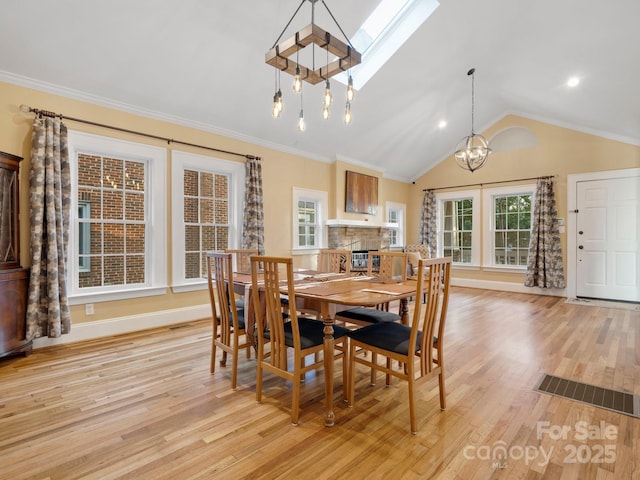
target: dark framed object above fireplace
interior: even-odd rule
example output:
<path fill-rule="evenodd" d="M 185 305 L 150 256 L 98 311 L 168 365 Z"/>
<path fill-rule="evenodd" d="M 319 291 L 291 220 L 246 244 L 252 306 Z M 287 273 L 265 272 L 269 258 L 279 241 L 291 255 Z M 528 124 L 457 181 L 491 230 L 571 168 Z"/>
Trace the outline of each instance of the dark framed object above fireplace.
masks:
<path fill-rule="evenodd" d="M 346 196 L 345 207 L 346 213 L 357 213 L 373 215 L 377 214 L 378 200 L 378 177 L 367 175 L 351 171 L 346 171 L 345 198 Z"/>

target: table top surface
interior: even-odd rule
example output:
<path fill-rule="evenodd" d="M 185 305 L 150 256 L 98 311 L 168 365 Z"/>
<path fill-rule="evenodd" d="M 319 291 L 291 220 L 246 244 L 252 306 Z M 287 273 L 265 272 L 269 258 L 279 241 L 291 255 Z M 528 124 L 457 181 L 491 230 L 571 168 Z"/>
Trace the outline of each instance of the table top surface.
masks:
<path fill-rule="evenodd" d="M 313 271 L 314 270 L 297 270 L 294 274 L 294 290 L 297 298 L 312 299 L 328 303 L 351 305 L 372 306 L 409 297 L 415 295 L 417 286 L 415 280 L 397 281 L 385 281 L 372 277 Z M 239 286 L 250 286 L 252 281 L 251 274 L 243 272 L 234 273 L 233 283 Z M 282 293 L 287 294 L 287 288 L 283 287 Z"/>
<path fill-rule="evenodd" d="M 400 282 L 385 282 L 367 277 L 348 277 L 324 282 L 301 282 L 294 285 L 295 294 L 297 298 L 312 299 L 329 303 L 348 305 L 372 306 L 409 297 L 415 295 L 417 287 L 416 282 L 412 280 Z"/>

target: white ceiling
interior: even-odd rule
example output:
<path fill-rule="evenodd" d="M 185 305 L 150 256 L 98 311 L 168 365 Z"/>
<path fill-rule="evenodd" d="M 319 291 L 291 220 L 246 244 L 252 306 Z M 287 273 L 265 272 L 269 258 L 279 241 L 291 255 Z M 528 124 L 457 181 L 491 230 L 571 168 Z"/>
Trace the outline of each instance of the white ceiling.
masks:
<path fill-rule="evenodd" d="M 358 93 L 353 104 L 353 123 L 347 127 L 341 121 L 343 86 L 334 81 L 334 110 L 330 121 L 320 119 L 322 85 L 304 86 L 306 132 L 295 129 L 300 104 L 289 88 L 290 76 L 282 76 L 285 111 L 278 121 L 271 118 L 270 111 L 274 88 L 274 69 L 264 63 L 264 56 L 297 8 L 300 0 L 113 0 L 98 2 L 83 0 L 0 0 L 0 79 L 185 124 L 326 161 L 341 159 L 375 168 L 391 178 L 411 181 L 452 153 L 459 140 L 470 133 L 471 83 L 466 71 L 475 66 L 475 131 L 480 132 L 510 112 L 640 145 L 640 41 L 638 35 L 640 0 L 440 0 L 440 7 Z M 377 4 L 376 0 L 325 0 L 346 34 L 351 37 Z M 285 37 L 311 21 L 311 4 L 304 4 Z M 316 4 L 316 24 L 339 35 L 321 2 Z M 576 75 L 582 79 L 578 88 L 566 88 L 567 78 Z M 444 130 L 437 128 L 442 118 L 449 123 Z"/>

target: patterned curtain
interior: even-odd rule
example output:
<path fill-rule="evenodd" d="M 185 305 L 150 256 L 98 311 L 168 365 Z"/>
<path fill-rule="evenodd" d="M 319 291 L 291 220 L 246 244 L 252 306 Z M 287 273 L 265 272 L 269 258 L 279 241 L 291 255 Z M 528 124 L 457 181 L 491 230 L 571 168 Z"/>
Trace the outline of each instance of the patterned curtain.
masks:
<path fill-rule="evenodd" d="M 259 157 L 249 157 L 246 162 L 245 191 L 243 234 L 242 248 L 247 249 L 258 249 L 260 254 L 264 254 L 264 228 L 263 195 L 262 183 L 261 162 Z"/>
<path fill-rule="evenodd" d="M 420 244 L 424 244 L 428 246 L 429 250 L 429 256 L 432 258 L 436 257 L 437 253 L 436 217 L 436 205 L 435 190 L 426 190 L 424 195 L 420 226 Z"/>
<path fill-rule="evenodd" d="M 536 200 L 533 215 L 533 225 L 528 254 L 527 269 L 524 285 L 530 287 L 555 288 L 564 288 L 565 284 L 556 205 L 552 178 L 542 178 L 537 181 Z"/>
<path fill-rule="evenodd" d="M 66 266 L 69 229 L 70 201 L 70 172 L 67 139 L 67 129 L 60 119 L 37 116 L 33 123 L 30 184 L 31 267 L 27 308 L 27 326 L 26 339 L 30 340 L 37 337 L 57 337 L 70 331 L 71 321 L 68 303 L 66 283 Z"/>

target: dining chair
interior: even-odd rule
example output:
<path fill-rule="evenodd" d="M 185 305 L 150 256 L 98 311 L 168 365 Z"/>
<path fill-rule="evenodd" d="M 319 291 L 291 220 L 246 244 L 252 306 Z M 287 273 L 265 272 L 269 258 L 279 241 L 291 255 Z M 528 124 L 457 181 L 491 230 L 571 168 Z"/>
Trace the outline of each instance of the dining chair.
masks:
<path fill-rule="evenodd" d="M 408 244 L 404 247 L 403 251 L 408 254 L 407 279 L 417 279 L 418 269 L 418 264 L 420 259 L 426 259 L 430 258 L 429 246 L 424 244 Z M 423 302 L 426 301 L 426 297 L 423 298 Z"/>
<path fill-rule="evenodd" d="M 405 281 L 407 272 L 407 253 L 401 252 L 391 252 L 371 251 L 369 253 L 367 275 L 378 278 L 382 281 Z M 358 325 L 368 325 L 372 323 L 389 322 L 395 322 L 401 320 L 400 313 L 390 312 L 388 302 L 375 307 L 356 307 L 340 311 L 336 314 L 336 318 L 351 323 Z"/>
<path fill-rule="evenodd" d="M 241 273 L 250 273 L 250 256 L 259 254 L 259 249 L 225 249 L 224 252 L 232 255 L 233 263 L 233 271 Z M 244 309 L 246 299 L 242 296 L 236 296 L 236 304 L 238 308 Z"/>
<path fill-rule="evenodd" d="M 225 249 L 224 251 L 233 255 L 233 266 L 235 272 L 250 273 L 250 257 L 253 255 L 259 255 L 259 249 Z"/>
<path fill-rule="evenodd" d="M 250 359 L 251 345 L 247 338 L 245 327 L 244 309 L 238 308 L 234 293 L 233 280 L 232 255 L 229 253 L 211 252 L 206 254 L 207 276 L 208 286 L 213 319 L 213 333 L 210 372 L 215 374 L 216 362 L 216 354 L 218 348 L 222 350 L 222 356 L 220 362 L 220 366 L 226 366 L 227 356 L 230 353 L 232 360 L 232 389 L 236 389 L 239 350 L 246 349 L 246 357 Z M 240 337 L 244 337 L 242 343 Z"/>
<path fill-rule="evenodd" d="M 444 344 L 444 331 L 448 305 L 451 264 L 451 257 L 424 259 L 419 260 L 417 291 L 417 296 L 426 291 L 427 299 L 425 305 L 417 301 L 410 326 L 395 322 L 377 323 L 349 332 L 349 405 L 353 407 L 355 400 L 355 368 L 356 362 L 369 367 L 374 371 L 383 371 L 386 375 L 386 386 L 390 385 L 392 375 L 408 382 L 409 407 L 411 431 L 414 435 L 417 431 L 415 408 L 415 391 L 418 386 L 437 375 L 439 382 L 440 409 L 446 409 L 443 348 Z M 356 350 L 372 352 L 372 359 L 355 355 Z M 402 369 L 390 368 L 393 360 L 402 363 Z M 377 355 L 386 357 L 386 361 L 378 364 Z"/>
<path fill-rule="evenodd" d="M 292 257 L 254 256 L 250 259 L 252 263 L 252 297 L 257 325 L 256 334 L 258 342 L 257 355 L 256 399 L 259 404 L 262 399 L 263 370 L 279 376 L 292 383 L 293 391 L 291 419 L 293 425 L 297 425 L 299 416 L 300 390 L 301 379 L 306 372 L 323 367 L 324 361 L 314 361 L 307 366 L 304 362 L 305 357 L 322 351 L 324 347 L 324 322 L 315 319 L 299 316 L 296 310 L 291 308 L 287 313 L 280 299 L 281 292 L 286 292 L 290 305 L 295 305 L 294 277 Z M 343 358 L 343 391 L 346 399 L 348 384 L 346 379 L 348 360 L 346 328 L 333 325 L 336 350 L 334 359 Z M 292 363 L 288 363 L 288 349 L 292 349 L 293 353 Z M 261 275 L 255 267 L 259 262 L 263 266 Z"/>
<path fill-rule="evenodd" d="M 318 258 L 318 270 L 322 272 L 335 273 L 341 273 L 350 274 L 351 266 L 351 251 L 347 250 L 331 249 L 321 249 Z"/>

